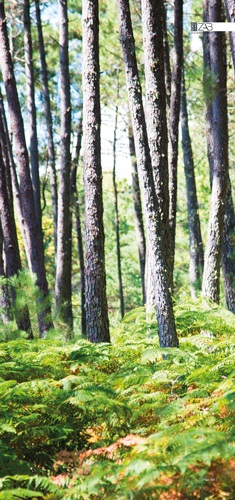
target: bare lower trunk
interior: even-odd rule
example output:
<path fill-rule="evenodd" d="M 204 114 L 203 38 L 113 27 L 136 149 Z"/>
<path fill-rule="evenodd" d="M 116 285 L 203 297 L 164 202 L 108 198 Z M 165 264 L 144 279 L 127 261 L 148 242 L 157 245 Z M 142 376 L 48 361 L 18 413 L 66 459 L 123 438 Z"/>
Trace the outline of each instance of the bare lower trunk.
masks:
<path fill-rule="evenodd" d="M 224 234 L 223 238 L 222 257 L 222 266 L 224 287 L 226 303 L 228 309 L 235 314 L 235 248 L 234 244 L 235 236 L 235 214 L 233 201 L 231 189 L 231 182 L 228 176 L 227 194 L 225 215 Z"/>
<path fill-rule="evenodd" d="M 201 285 L 204 261 L 202 237 L 201 235 L 200 222 L 198 210 L 198 205 L 195 176 L 193 155 L 189 130 L 188 120 L 187 103 L 185 84 L 183 75 L 182 80 L 181 103 L 181 116 L 182 138 L 182 145 L 184 160 L 184 164 L 186 184 L 187 203 L 190 244 L 190 276 L 191 296 L 195 297 L 197 292 L 201 289 Z"/>
<path fill-rule="evenodd" d="M 50 182 L 52 202 L 53 213 L 54 227 L 54 234 L 55 256 L 57 249 L 57 202 L 58 204 L 57 195 L 57 181 L 56 176 L 55 155 L 53 135 L 52 116 L 51 110 L 49 89 L 48 82 L 48 76 L 44 43 L 39 2 L 39 0 L 35 0 L 36 14 L 39 47 L 41 66 L 42 79 L 43 87 L 44 101 L 47 132 L 48 156 L 49 168 Z"/>
<path fill-rule="evenodd" d="M 99 33 L 98 0 L 83 0 L 83 123 L 84 147 L 84 175 L 85 197 L 85 218 L 86 284 L 86 319 L 88 339 L 92 342 L 110 342 L 108 312 L 106 289 L 103 216 L 102 183 L 102 177 L 100 151 L 100 102 L 99 79 L 100 70 L 99 65 Z"/>
<path fill-rule="evenodd" d="M 141 195 L 139 181 L 135 150 L 133 133 L 131 124 L 129 124 L 129 149 L 131 158 L 132 172 L 132 184 L 134 205 L 135 219 L 136 232 L 139 257 L 140 269 L 141 280 L 142 286 L 142 301 L 144 305 L 146 302 L 145 279 L 145 268 L 146 250 L 146 246 L 144 228 L 142 208 Z"/>
<path fill-rule="evenodd" d="M 163 234 L 161 228 L 161 213 L 158 203 L 154 185 L 153 173 L 151 165 L 151 159 L 149 150 L 147 132 L 142 99 L 142 95 L 137 66 L 134 40 L 131 21 L 129 4 L 129 0 L 117 0 L 120 28 L 120 38 L 123 52 L 129 101 L 135 145 L 138 168 L 140 178 L 145 211 L 146 227 L 152 267 L 155 298 L 156 314 L 158 322 L 158 329 L 160 344 L 163 347 L 169 347 L 178 346 L 178 339 L 176 333 L 172 303 L 169 287 L 168 275 L 163 243 Z"/>
<path fill-rule="evenodd" d="M 169 168 L 169 216 L 170 232 L 171 254 L 171 269 L 172 275 L 174 268 L 175 241 L 176 223 L 176 213 L 177 191 L 177 176 L 178 154 L 178 134 L 179 128 L 180 106 L 181 78 L 183 59 L 183 35 L 182 31 L 183 19 L 183 0 L 175 0 L 174 5 L 174 43 L 172 59 L 173 61 L 171 87 L 170 112 L 169 127 L 169 158 L 168 162 Z"/>
<path fill-rule="evenodd" d="M 172 291 L 173 278 L 170 249 L 169 216 L 169 200 L 168 177 L 168 144 L 167 133 L 166 110 L 166 94 L 164 72 L 164 61 L 163 34 L 161 21 L 163 10 L 163 2 L 156 2 L 153 0 L 142 0 L 142 25 L 143 33 L 146 91 L 146 119 L 148 139 L 156 194 L 158 199 L 159 213 L 161 220 L 162 242 L 165 249 L 166 263 L 169 275 L 169 282 Z"/>
<path fill-rule="evenodd" d="M 83 129 L 82 124 L 82 117 L 79 123 L 75 152 L 72 160 L 71 181 L 71 192 L 72 204 L 74 209 L 75 221 L 77 237 L 78 251 L 80 270 L 80 286 L 81 308 L 81 327 L 82 335 L 86 336 L 86 323 L 85 300 L 85 267 L 84 260 L 83 239 L 81 225 L 79 202 L 77 186 L 77 170 L 80 154 L 82 138 Z"/>
<path fill-rule="evenodd" d="M 24 37 L 25 59 L 26 76 L 27 98 L 27 102 L 29 121 L 29 128 L 30 142 L 29 147 L 32 182 L 36 215 L 39 228 L 41 228 L 41 213 L 40 190 L 39 167 L 38 149 L 37 126 L 34 81 L 33 57 L 30 20 L 30 5 L 29 0 L 24 0 Z"/>
<path fill-rule="evenodd" d="M 60 65 L 61 87 L 61 125 L 60 148 L 60 177 L 58 197 L 58 211 L 57 254 L 55 296 L 57 313 L 62 320 L 69 327 L 71 336 L 73 325 L 72 305 L 71 270 L 71 245 L 72 231 L 70 204 L 70 184 L 71 162 L 70 146 L 71 126 L 70 82 L 69 71 L 68 34 L 67 0 L 59 0 L 60 22 Z"/>
<path fill-rule="evenodd" d="M 118 106 L 116 106 L 115 113 L 114 138 L 113 136 L 113 178 L 114 200 L 114 210 L 115 224 L 116 238 L 117 260 L 118 276 L 119 292 L 120 308 L 121 318 L 125 317 L 124 316 L 124 299 L 122 279 L 121 258 L 120 234 L 119 225 L 119 220 L 118 197 L 118 193 L 116 179 L 116 149 L 117 135 L 118 113 Z"/>

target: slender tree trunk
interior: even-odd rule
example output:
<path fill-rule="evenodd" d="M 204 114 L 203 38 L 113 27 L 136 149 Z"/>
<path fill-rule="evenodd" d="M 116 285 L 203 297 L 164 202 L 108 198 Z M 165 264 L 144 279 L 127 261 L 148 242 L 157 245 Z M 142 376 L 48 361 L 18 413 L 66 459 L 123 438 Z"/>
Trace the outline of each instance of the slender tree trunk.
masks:
<path fill-rule="evenodd" d="M 58 206 L 57 197 L 57 181 L 56 174 L 55 153 L 53 135 L 53 129 L 51 108 L 50 99 L 48 80 L 48 75 L 44 42 L 41 20 L 40 8 L 39 4 L 39 0 L 35 0 L 36 14 L 38 37 L 39 50 L 40 54 L 41 68 L 42 79 L 44 99 L 45 112 L 47 131 L 48 158 L 49 166 L 50 185 L 51 189 L 52 205 L 53 212 L 54 230 L 54 234 L 55 256 L 57 249 L 57 204 Z"/>
<path fill-rule="evenodd" d="M 161 227 L 161 214 L 154 185 L 153 173 L 151 163 L 143 105 L 141 87 L 138 73 L 134 41 L 130 13 L 129 0 L 117 0 L 120 29 L 120 37 L 124 58 L 127 86 L 133 129 L 137 161 L 142 190 L 143 200 L 145 209 L 146 227 L 150 250 L 150 255 L 152 262 L 152 268 L 155 298 L 156 313 L 158 322 L 158 330 L 161 347 L 169 347 L 178 346 L 178 341 L 175 326 L 171 295 L 169 289 L 168 273 L 164 253 L 163 239 Z"/>
<path fill-rule="evenodd" d="M 114 126 L 113 147 L 113 178 L 114 200 L 114 212 L 115 222 L 116 240 L 117 258 L 118 276 L 119 290 L 120 308 L 121 318 L 125 317 L 124 316 L 124 299 L 122 279 L 121 258 L 120 232 L 119 225 L 119 220 L 118 197 L 118 193 L 116 179 L 116 150 L 117 136 L 118 114 L 118 106 L 116 106 L 115 111 L 115 122 Z"/>
<path fill-rule="evenodd" d="M 132 182 L 133 196 L 135 217 L 135 221 L 137 240 L 140 267 L 140 271 L 142 287 L 142 300 L 143 306 L 146 302 L 145 281 L 145 269 L 146 247 L 143 218 L 142 209 L 141 194 L 140 189 L 138 172 L 136 158 L 134 140 L 132 127 L 130 122 L 129 127 L 129 148 L 131 160 L 132 170 Z"/>
<path fill-rule="evenodd" d="M 195 297 L 197 292 L 201 287 L 202 276 L 204 263 L 203 247 L 200 224 L 196 186 L 193 155 L 189 130 L 188 120 L 187 103 L 184 75 L 182 77 L 181 104 L 181 116 L 182 138 L 182 145 L 184 160 L 184 164 L 186 184 L 187 203 L 188 211 L 189 236 L 190 240 L 190 267 L 189 269 L 190 273 L 191 296 Z"/>
<path fill-rule="evenodd" d="M 35 208 L 38 226 L 41 228 L 41 211 L 40 190 L 39 167 L 38 149 L 37 128 L 37 124 L 35 100 L 34 72 L 33 65 L 33 55 L 31 34 L 30 11 L 30 5 L 29 0 L 24 0 L 24 37 L 25 59 L 26 76 L 27 98 L 27 102 L 29 121 L 29 126 L 30 142 L 29 147 L 32 183 L 33 189 Z"/>
<path fill-rule="evenodd" d="M 213 132 L 214 154 L 211 203 L 208 237 L 205 256 L 205 263 L 202 288 L 203 295 L 215 302 L 219 302 L 220 288 L 220 271 L 224 222 L 225 207 L 226 203 L 226 194 L 228 174 L 228 132 L 227 109 L 226 80 L 226 62 L 224 56 L 224 34 L 220 32 L 212 32 L 210 35 L 210 53 L 211 69 L 214 75 L 217 86 L 215 96 L 212 103 L 212 116 Z M 221 0 L 209 0 L 209 18 L 211 22 L 217 22 L 221 21 Z"/>
<path fill-rule="evenodd" d="M 170 196 L 169 209 L 170 237 L 171 247 L 171 259 L 172 275 L 174 268 L 175 241 L 176 225 L 176 214 L 177 192 L 177 175 L 178 153 L 178 137 L 179 127 L 180 107 L 181 77 L 183 61 L 183 0 L 175 0 L 174 5 L 174 43 L 172 59 L 173 61 L 171 87 L 170 111 L 169 128 L 169 198 Z"/>
<path fill-rule="evenodd" d="M 82 119 L 81 117 L 79 124 L 77 135 L 77 139 L 76 144 L 75 153 L 72 160 L 71 181 L 71 192 L 72 204 L 74 208 L 76 230 L 77 236 L 78 251 L 80 268 L 80 286 L 81 308 L 81 327 L 82 335 L 86 336 L 86 322 L 85 299 L 85 265 L 84 261 L 83 238 L 82 233 L 79 203 L 77 187 L 77 170 L 80 154 L 82 138 L 83 129 L 82 124 Z"/>
<path fill-rule="evenodd" d="M 60 65 L 61 87 L 61 130 L 60 169 L 60 179 L 58 197 L 58 222 L 57 245 L 57 256 L 56 279 L 55 291 L 56 307 L 60 317 L 68 326 L 72 332 L 73 325 L 72 306 L 71 301 L 72 297 L 71 280 L 71 229 L 70 190 L 71 159 L 70 148 L 71 124 L 70 86 L 69 67 L 68 40 L 68 27 L 67 0 L 59 0 L 60 22 Z"/>
<path fill-rule="evenodd" d="M 85 231 L 86 271 L 86 319 L 88 339 L 92 342 L 110 342 L 106 285 L 103 218 L 102 181 L 100 150 L 100 118 L 99 64 L 99 31 L 98 0 L 83 0 L 83 93 L 84 99 L 83 104 L 84 168 L 85 202 Z"/>
<path fill-rule="evenodd" d="M 7 276 L 10 277 L 17 275 L 21 268 L 20 254 L 19 249 L 14 215 L 13 206 L 13 199 L 11 185 L 9 177 L 9 165 L 3 161 L 2 148 L 3 139 L 2 132 L 2 123 L 0 123 L 0 208 L 1 230 L 4 242 L 4 250 L 6 258 Z M 27 305 L 19 310 L 16 319 L 18 328 L 27 332 L 31 337 L 31 327 L 28 308 Z M 14 303 L 16 297 L 15 289 L 12 289 L 12 298 Z"/>
<path fill-rule="evenodd" d="M 143 32 L 145 73 L 146 91 L 146 118 L 148 138 L 156 193 L 158 198 L 159 212 L 161 220 L 162 240 L 167 258 L 166 262 L 169 274 L 169 279 L 171 290 L 173 283 L 170 249 L 169 216 L 169 201 L 168 178 L 168 155 L 167 151 L 168 147 L 166 115 L 166 97 L 164 71 L 164 57 L 162 24 L 163 2 L 156 2 L 153 0 L 142 0 L 142 22 Z M 149 262 L 151 266 L 150 258 Z"/>
<path fill-rule="evenodd" d="M 35 210 L 32 185 L 30 175 L 28 155 L 25 139 L 23 123 L 12 64 L 7 33 L 6 19 L 3 1 L 0 4 L 0 41 L 1 57 L 0 62 L 2 70 L 3 79 L 5 86 L 11 125 L 15 141 L 15 146 L 18 165 L 18 172 L 20 185 L 22 212 L 23 213 L 29 260 L 30 271 L 36 274 L 37 278 L 36 282 L 42 294 L 42 299 L 48 299 L 48 286 L 46 278 L 44 260 L 44 254 L 42 234 L 38 227 Z M 43 336 L 48 329 L 53 326 L 50 316 L 50 308 L 47 304 L 38 314 L 40 336 Z"/>

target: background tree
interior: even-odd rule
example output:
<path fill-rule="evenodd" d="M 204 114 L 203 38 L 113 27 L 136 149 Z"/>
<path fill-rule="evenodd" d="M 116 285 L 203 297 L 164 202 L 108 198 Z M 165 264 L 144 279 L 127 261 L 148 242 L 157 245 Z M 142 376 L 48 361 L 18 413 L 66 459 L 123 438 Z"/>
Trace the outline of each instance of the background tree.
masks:
<path fill-rule="evenodd" d="M 35 210 L 32 185 L 30 175 L 28 155 L 25 138 L 23 123 L 18 96 L 12 62 L 9 48 L 4 3 L 0 2 L 0 30 L 1 64 L 2 74 L 6 92 L 11 126 L 14 135 L 15 147 L 18 164 L 18 172 L 20 184 L 22 212 L 25 224 L 25 232 L 28 255 L 30 260 L 29 265 L 31 272 L 36 274 L 37 278 L 37 284 L 42 295 L 42 299 L 48 299 L 48 285 L 46 277 L 44 261 L 44 251 L 43 247 L 42 234 L 38 227 Z M 38 316 L 40 335 L 44 336 L 45 332 L 53 325 L 50 318 L 50 308 L 47 304 L 39 313 Z"/>
<path fill-rule="evenodd" d="M 60 175 L 58 197 L 57 251 L 56 279 L 55 292 L 56 308 L 61 319 L 72 329 L 73 325 L 71 275 L 71 223 L 70 196 L 70 183 L 71 161 L 70 145 L 71 127 L 71 113 L 70 90 L 69 65 L 68 38 L 68 25 L 67 0 L 59 0 L 60 24 L 60 66 L 61 100 L 61 132 L 60 139 L 61 143 L 60 154 Z"/>

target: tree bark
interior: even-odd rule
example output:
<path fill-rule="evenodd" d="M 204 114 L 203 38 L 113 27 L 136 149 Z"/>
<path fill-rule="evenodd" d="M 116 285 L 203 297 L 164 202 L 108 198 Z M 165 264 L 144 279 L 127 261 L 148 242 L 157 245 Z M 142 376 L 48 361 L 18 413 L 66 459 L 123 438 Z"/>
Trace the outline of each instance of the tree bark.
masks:
<path fill-rule="evenodd" d="M 235 22 L 235 8 L 233 0 L 223 0 L 225 1 L 225 5 L 227 21 L 230 22 Z M 234 69 L 235 72 L 235 31 L 230 31 L 229 34 L 230 45 L 231 49 L 232 57 Z"/>
<path fill-rule="evenodd" d="M 182 139 L 182 145 L 184 161 L 184 165 L 186 184 L 187 205 L 188 211 L 189 239 L 190 239 L 190 265 L 189 269 L 191 292 L 191 297 L 196 297 L 197 292 L 201 289 L 201 285 L 204 262 L 203 247 L 200 224 L 198 209 L 198 205 L 195 176 L 193 155 L 189 130 L 188 120 L 187 103 L 184 75 L 182 77 L 181 104 L 181 117 Z"/>
<path fill-rule="evenodd" d="M 86 319 L 88 339 L 92 342 L 110 342 L 106 285 L 103 218 L 102 179 L 100 148 L 100 118 L 99 61 L 99 31 L 98 0 L 83 0 L 83 115 L 84 145 L 84 174 L 85 196 L 85 219 L 86 285 Z"/>
<path fill-rule="evenodd" d="M 146 118 L 148 139 L 153 173 L 156 193 L 158 199 L 159 213 L 161 220 L 162 236 L 162 240 L 167 258 L 166 264 L 168 269 L 170 286 L 172 290 L 173 281 L 170 249 L 169 214 L 168 166 L 168 144 L 167 133 L 166 110 L 166 96 L 164 72 L 164 62 L 163 33 L 161 20 L 163 11 L 163 2 L 156 2 L 153 0 L 142 0 L 142 22 L 143 32 L 144 54 L 146 93 Z"/>
<path fill-rule="evenodd" d="M 166 261 L 164 257 L 163 234 L 161 228 L 161 214 L 154 185 L 154 181 L 148 142 L 147 132 L 142 99 L 142 94 L 137 65 L 134 40 L 130 13 L 129 0 L 117 0 L 120 29 L 120 38 L 122 47 L 125 66 L 126 79 L 135 145 L 138 168 L 142 191 L 146 222 L 146 227 L 150 250 L 150 256 L 153 264 L 152 268 L 155 297 L 156 312 L 158 323 L 158 332 L 161 347 L 173 347 L 178 346 L 178 340 L 175 327 L 174 317 L 171 297 L 169 286 L 168 275 Z"/>
<path fill-rule="evenodd" d="M 175 0 L 174 5 L 174 44 L 172 57 L 173 63 L 171 85 L 170 111 L 169 128 L 169 151 L 168 155 L 169 173 L 169 215 L 170 233 L 171 255 L 171 271 L 173 276 L 174 264 L 175 244 L 176 222 L 177 184 L 178 145 L 179 122 L 180 112 L 181 77 L 183 61 L 183 0 Z"/>
<path fill-rule="evenodd" d="M 52 116 L 51 109 L 49 88 L 48 81 L 48 75 L 44 42 L 42 26 L 41 21 L 41 15 L 40 11 L 39 0 L 35 0 L 36 14 L 37 27 L 38 35 L 38 41 L 41 65 L 41 71 L 43 88 L 44 100 L 47 134 L 48 155 L 49 171 L 51 192 L 52 202 L 53 216 L 54 226 L 54 236 L 55 256 L 57 251 L 57 210 L 58 206 L 57 187 L 56 168 L 55 161 L 55 152 L 53 134 Z"/>
<path fill-rule="evenodd" d="M 39 166 L 38 149 L 37 126 L 35 99 L 34 71 L 33 64 L 33 55 L 31 33 L 30 10 L 30 5 L 29 0 L 24 0 L 24 37 L 25 59 L 26 78 L 27 96 L 27 103 L 29 122 L 29 128 L 30 142 L 29 146 L 30 158 L 31 173 L 35 208 L 38 226 L 41 230 L 41 212 L 40 189 Z"/>
<path fill-rule="evenodd" d="M 137 165 L 133 133 L 132 127 L 130 122 L 129 127 L 129 148 L 131 160 L 132 170 L 132 184 L 134 207 L 135 217 L 135 221 L 137 240 L 140 268 L 140 272 L 142 287 L 142 300 L 143 306 L 146 302 L 145 279 L 145 270 L 146 248 L 144 226 L 142 210 L 141 194 L 139 180 Z"/>
<path fill-rule="evenodd" d="M 0 38 L 1 58 L 0 62 L 1 66 L 8 104 L 9 114 L 12 129 L 15 141 L 15 146 L 18 165 L 18 171 L 20 186 L 22 211 L 24 219 L 25 229 L 25 237 L 26 235 L 30 271 L 36 274 L 37 278 L 36 282 L 42 294 L 42 299 L 48 300 L 48 287 L 45 270 L 44 259 L 44 251 L 43 247 L 42 234 L 38 227 L 35 210 L 32 185 L 30 175 L 28 154 L 25 139 L 23 123 L 17 91 L 13 68 L 9 48 L 4 3 L 0 2 Z M 50 306 L 41 304 L 42 309 L 38 314 L 40 336 L 43 337 L 48 329 L 53 326 L 50 316 Z"/>
<path fill-rule="evenodd" d="M 118 193 L 116 179 L 116 151 L 117 135 L 118 113 L 118 106 L 116 106 L 115 111 L 115 122 L 114 126 L 113 147 L 113 179 L 114 201 L 114 210 L 115 224 L 116 240 L 117 260 L 118 276 L 119 292 L 120 308 L 121 318 L 125 317 L 124 316 L 124 299 L 122 279 L 121 256 L 120 236 L 119 221 L 118 197 Z"/>
<path fill-rule="evenodd" d="M 228 176 L 227 192 L 226 207 L 225 214 L 224 233 L 223 237 L 222 258 L 222 266 L 224 287 L 226 303 L 228 310 L 235 314 L 235 249 L 234 245 L 235 233 L 235 215 L 234 206 L 231 189 L 231 184 L 230 179 Z"/>
<path fill-rule="evenodd" d="M 82 138 L 83 129 L 82 122 L 82 117 L 81 117 L 78 128 L 76 146 L 74 155 L 72 159 L 71 180 L 71 192 L 72 204 L 74 209 L 77 238 L 78 250 L 80 269 L 80 286 L 81 308 L 81 327 L 82 335 L 86 336 L 86 322 L 85 299 L 85 265 L 84 261 L 83 238 L 82 233 L 79 203 L 77 185 L 77 170 L 80 154 Z"/>
<path fill-rule="evenodd" d="M 71 336 L 73 325 L 72 305 L 71 268 L 71 240 L 72 236 L 71 231 L 70 189 L 71 159 L 70 149 L 71 121 L 70 87 L 69 66 L 68 39 L 68 27 L 67 0 L 59 0 L 60 24 L 60 56 L 61 108 L 60 159 L 60 177 L 58 197 L 58 220 L 57 243 L 57 255 L 56 278 L 55 292 L 56 308 L 59 316 L 69 328 Z"/>
<path fill-rule="evenodd" d="M 224 56 L 224 34 L 220 32 L 212 32 L 210 35 L 210 53 L 211 69 L 214 75 L 217 88 L 215 96 L 212 103 L 212 117 L 213 133 L 214 153 L 211 204 L 208 237 L 205 255 L 205 262 L 203 278 L 202 291 L 203 295 L 215 302 L 219 302 L 220 292 L 220 271 L 225 208 L 226 202 L 226 194 L 228 174 L 228 131 L 227 108 L 226 81 L 226 62 Z M 208 14 L 211 22 L 221 22 L 221 0 L 210 0 Z"/>

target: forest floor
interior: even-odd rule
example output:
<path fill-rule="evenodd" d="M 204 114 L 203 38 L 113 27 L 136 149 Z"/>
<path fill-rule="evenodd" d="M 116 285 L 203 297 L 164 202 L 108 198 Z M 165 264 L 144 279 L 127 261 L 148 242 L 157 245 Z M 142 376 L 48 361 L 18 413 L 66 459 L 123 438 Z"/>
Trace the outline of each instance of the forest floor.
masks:
<path fill-rule="evenodd" d="M 25 499 L 64 500 L 87 499 L 220 499 L 235 499 L 235 345 L 234 341 L 235 317 L 226 310 L 198 299 L 175 307 L 177 328 L 180 339 L 180 349 L 159 349 L 155 316 L 146 321 L 144 308 L 139 308 L 128 313 L 112 334 L 112 344 L 91 344 L 82 338 L 68 344 L 54 333 L 46 340 L 28 341 L 21 337 L 0 343 L 0 500 Z"/>

